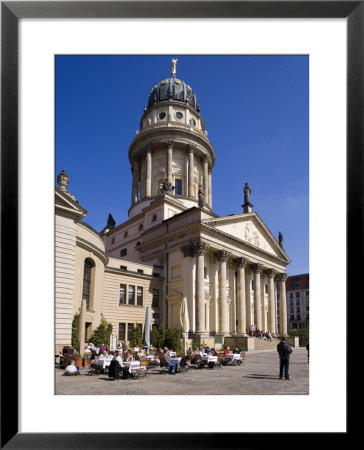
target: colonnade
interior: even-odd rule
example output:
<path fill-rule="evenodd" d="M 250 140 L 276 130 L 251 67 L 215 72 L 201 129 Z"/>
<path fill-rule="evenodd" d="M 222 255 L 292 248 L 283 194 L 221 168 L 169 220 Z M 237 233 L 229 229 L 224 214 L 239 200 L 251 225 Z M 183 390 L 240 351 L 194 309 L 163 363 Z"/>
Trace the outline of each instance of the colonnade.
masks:
<path fill-rule="evenodd" d="M 280 285 L 279 305 L 280 309 L 280 335 L 287 336 L 287 314 L 285 282 L 287 278 L 287 273 L 277 272 L 273 267 L 267 267 L 260 263 L 251 263 L 247 258 L 235 256 L 224 250 L 211 251 L 218 271 L 218 295 L 216 307 L 218 312 L 216 316 L 216 329 L 210 330 L 208 325 L 209 321 L 206 319 L 205 278 L 204 272 L 205 264 L 205 256 L 209 245 L 201 240 L 197 240 L 181 248 L 185 257 L 190 257 L 190 263 L 195 264 L 196 269 L 195 276 L 195 297 L 192 304 L 195 313 L 190 328 L 193 333 L 204 335 L 213 332 L 224 335 L 231 335 L 236 331 L 236 335 L 246 336 L 250 325 L 255 324 L 258 329 L 271 332 L 275 337 L 277 328 L 276 293 L 276 280 Z M 227 287 L 227 266 L 228 260 L 236 273 L 236 286 L 234 296 L 235 305 L 232 330 L 230 326 L 230 310 Z M 251 315 L 250 282 L 250 277 L 248 277 L 247 268 L 254 273 L 254 307 Z M 265 317 L 264 290 L 261 286 L 263 276 L 268 279 L 268 313 Z M 234 323 L 237 318 L 237 329 Z M 186 270 L 184 276 L 188 276 Z M 212 313 L 216 313 L 212 307 Z"/>
<path fill-rule="evenodd" d="M 190 144 L 186 152 L 185 165 L 183 169 L 184 173 L 184 186 L 182 195 L 192 198 L 197 199 L 197 193 L 195 189 L 195 167 L 198 166 L 196 159 L 197 157 L 197 149 L 195 145 Z M 208 156 L 200 157 L 200 164 L 199 177 L 203 184 L 205 204 L 212 208 L 211 165 Z M 151 145 L 145 146 L 145 197 L 149 199 L 152 195 L 152 167 L 153 149 Z M 132 204 L 138 203 L 141 180 L 141 165 L 139 159 L 135 158 L 133 162 L 132 172 L 133 176 L 132 189 Z M 169 183 L 173 184 L 173 162 L 174 140 L 169 140 L 165 142 L 167 148 L 166 165 L 166 174 Z"/>

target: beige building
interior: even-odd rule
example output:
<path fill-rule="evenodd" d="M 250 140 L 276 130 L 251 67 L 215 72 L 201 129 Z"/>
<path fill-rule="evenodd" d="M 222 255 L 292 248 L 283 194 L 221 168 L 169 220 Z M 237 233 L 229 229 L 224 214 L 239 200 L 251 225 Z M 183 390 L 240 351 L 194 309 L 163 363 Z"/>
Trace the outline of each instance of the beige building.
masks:
<path fill-rule="evenodd" d="M 70 342 L 70 331 L 73 314 L 80 310 L 83 301 L 86 339 L 99 323 L 102 315 L 113 324 L 113 334 L 127 333 L 128 323 L 144 323 L 145 306 L 152 306 L 153 323 L 162 323 L 166 326 L 181 326 L 185 340 L 194 338 L 212 344 L 229 336 L 246 342 L 249 326 L 255 324 L 259 329 L 277 334 L 277 301 L 280 306 L 280 331 L 287 336 L 287 315 L 285 286 L 286 268 L 290 261 L 281 245 L 274 237 L 256 212 L 252 211 L 249 185 L 245 185 L 243 210 L 241 214 L 219 217 L 213 212 L 212 175 L 215 162 L 215 152 L 209 140 L 196 98 L 190 86 L 176 78 L 175 66 L 170 77 L 153 86 L 137 133 L 129 149 L 129 160 L 132 168 L 131 201 L 128 221 L 116 226 L 111 216 L 106 227 L 99 234 L 81 221 L 87 213 L 67 191 L 68 180 L 65 173 L 60 175 L 56 192 L 56 345 L 65 345 Z M 135 303 L 120 303 L 121 295 L 133 296 L 133 289 L 129 286 L 134 286 Z M 91 276 L 90 293 L 85 297 L 85 279 Z M 138 288 L 142 289 L 143 304 L 139 306 L 138 301 Z M 277 300 L 277 280 L 281 286 L 280 295 Z"/>

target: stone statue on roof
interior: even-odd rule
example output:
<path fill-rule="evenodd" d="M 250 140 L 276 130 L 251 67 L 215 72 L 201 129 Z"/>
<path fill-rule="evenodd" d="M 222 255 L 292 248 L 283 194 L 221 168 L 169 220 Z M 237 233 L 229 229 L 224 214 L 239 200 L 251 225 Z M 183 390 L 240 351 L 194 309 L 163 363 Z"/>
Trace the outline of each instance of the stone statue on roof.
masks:
<path fill-rule="evenodd" d="M 198 204 L 200 207 L 204 206 L 204 197 L 205 195 L 202 188 L 202 187 L 201 183 L 199 186 L 198 195 Z"/>
<path fill-rule="evenodd" d="M 110 227 L 108 228 L 113 229 L 115 227 L 116 223 L 112 215 L 109 212 L 107 223 L 107 227 Z"/>
<path fill-rule="evenodd" d="M 283 235 L 279 230 L 279 244 L 282 249 L 283 247 Z"/>
<path fill-rule="evenodd" d="M 175 75 L 176 75 L 176 66 L 178 59 L 176 58 L 177 59 L 172 59 L 171 70 L 172 76 Z"/>
<path fill-rule="evenodd" d="M 245 204 L 249 204 L 250 202 L 250 197 L 252 190 L 249 188 L 248 183 L 245 183 L 244 190 L 244 202 Z"/>
<path fill-rule="evenodd" d="M 170 192 L 174 190 L 174 186 L 169 182 L 167 177 L 166 177 L 163 182 L 161 189 L 161 193 L 166 192 Z"/>

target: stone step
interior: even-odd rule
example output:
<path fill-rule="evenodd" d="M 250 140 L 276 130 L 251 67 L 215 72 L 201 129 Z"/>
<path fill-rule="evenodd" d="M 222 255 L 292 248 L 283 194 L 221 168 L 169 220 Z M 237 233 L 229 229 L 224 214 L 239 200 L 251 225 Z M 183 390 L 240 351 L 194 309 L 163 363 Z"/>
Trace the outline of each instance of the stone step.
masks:
<path fill-rule="evenodd" d="M 272 342 L 270 342 L 264 339 L 256 338 L 255 337 L 254 344 L 254 349 L 257 350 L 276 350 L 277 346 L 280 341 L 279 339 L 273 339 Z"/>

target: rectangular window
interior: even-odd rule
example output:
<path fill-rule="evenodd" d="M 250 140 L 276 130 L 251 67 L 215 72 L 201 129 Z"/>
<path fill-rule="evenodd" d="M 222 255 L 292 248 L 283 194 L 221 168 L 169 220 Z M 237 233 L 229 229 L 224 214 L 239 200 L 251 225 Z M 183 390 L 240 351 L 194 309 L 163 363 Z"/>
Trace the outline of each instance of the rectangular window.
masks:
<path fill-rule="evenodd" d="M 127 266 L 121 265 L 120 266 L 120 270 L 127 271 Z"/>
<path fill-rule="evenodd" d="M 135 286 L 131 286 L 130 284 L 128 291 L 128 304 L 131 305 L 135 304 Z"/>
<path fill-rule="evenodd" d="M 153 277 L 160 277 L 160 274 L 155 272 L 153 272 Z"/>
<path fill-rule="evenodd" d="M 120 284 L 120 289 L 119 304 L 126 304 L 126 285 L 124 284 Z"/>
<path fill-rule="evenodd" d="M 128 328 L 127 332 L 128 330 L 128 335 L 127 339 L 129 340 L 129 337 L 133 328 L 134 328 L 134 323 L 128 323 Z"/>
<path fill-rule="evenodd" d="M 175 179 L 175 195 L 177 195 L 181 196 L 182 194 L 182 180 L 180 179 Z"/>
<path fill-rule="evenodd" d="M 300 292 L 296 292 L 296 298 L 300 298 Z"/>
<path fill-rule="evenodd" d="M 144 274 L 144 270 L 140 269 L 137 269 L 137 273 L 142 274 Z"/>
<path fill-rule="evenodd" d="M 157 308 L 159 307 L 159 290 L 157 289 L 153 289 L 152 306 L 152 307 Z"/>
<path fill-rule="evenodd" d="M 125 248 L 120 251 L 120 256 L 122 257 L 127 255 L 127 248 Z"/>
<path fill-rule="evenodd" d="M 143 288 L 138 286 L 137 289 L 137 305 L 142 306 L 143 304 Z"/>
<path fill-rule="evenodd" d="M 137 327 L 142 335 L 143 332 L 143 325 L 141 324 L 137 324 Z"/>
<path fill-rule="evenodd" d="M 306 295 L 308 298 L 309 295 L 309 291 L 306 291 Z"/>
<path fill-rule="evenodd" d="M 289 295 L 290 299 L 293 299 L 293 293 L 289 293 L 291 294 Z"/>
<path fill-rule="evenodd" d="M 118 339 L 122 341 L 125 341 L 125 334 L 126 328 L 125 323 L 119 323 L 119 328 L 118 337 L 119 335 Z"/>

